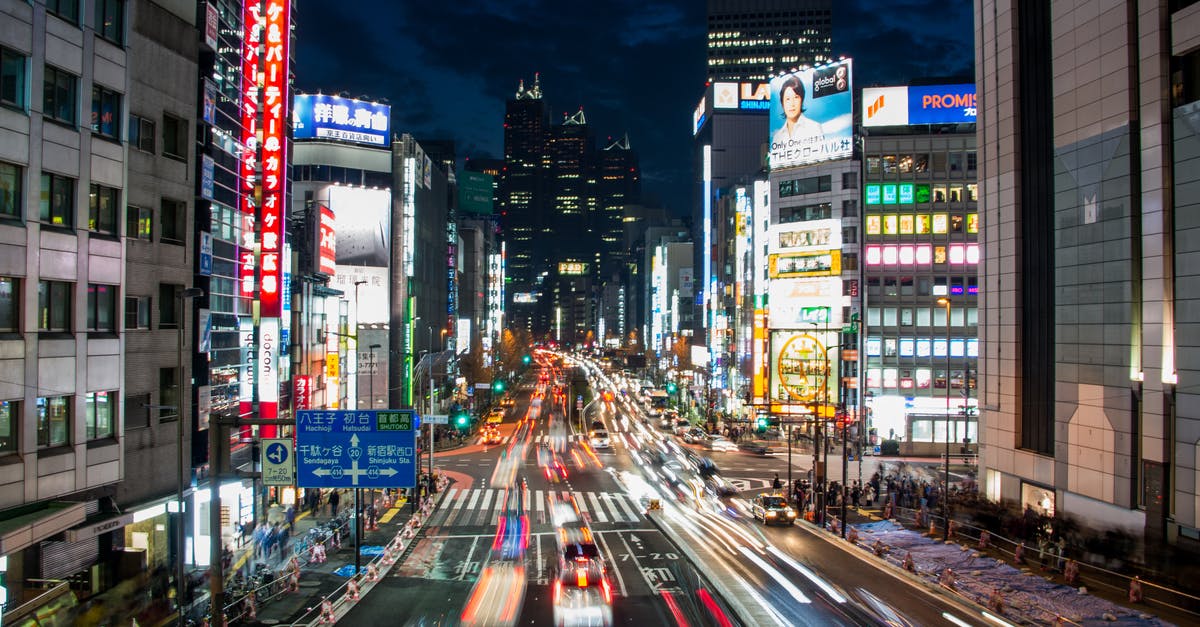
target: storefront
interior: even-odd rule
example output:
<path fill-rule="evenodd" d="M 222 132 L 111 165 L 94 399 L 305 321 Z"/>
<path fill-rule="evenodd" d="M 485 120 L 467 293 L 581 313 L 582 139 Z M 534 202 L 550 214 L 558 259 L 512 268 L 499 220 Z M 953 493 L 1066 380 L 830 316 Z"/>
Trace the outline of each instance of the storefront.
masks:
<path fill-rule="evenodd" d="M 254 509 L 254 492 L 251 480 L 233 481 L 222 484 L 220 488 L 221 524 L 220 534 L 227 547 L 233 547 L 243 525 L 253 521 Z M 203 487 L 194 492 L 193 527 L 196 531 L 187 543 L 189 562 L 198 567 L 208 567 L 210 562 L 211 535 L 210 530 L 210 490 Z"/>

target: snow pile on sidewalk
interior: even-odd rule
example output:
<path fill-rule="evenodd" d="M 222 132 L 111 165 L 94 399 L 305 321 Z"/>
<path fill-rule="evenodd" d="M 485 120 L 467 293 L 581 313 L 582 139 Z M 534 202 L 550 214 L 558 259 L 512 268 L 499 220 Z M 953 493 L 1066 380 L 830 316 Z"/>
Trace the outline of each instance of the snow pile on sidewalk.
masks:
<path fill-rule="evenodd" d="M 1040 623 L 1052 623 L 1060 616 L 1076 623 L 1139 626 L 1170 625 L 1150 615 L 1140 613 L 1088 594 L 1080 594 L 1076 588 L 1052 582 L 1034 574 L 1026 574 L 1006 563 L 984 555 L 955 543 L 946 544 L 902 527 L 891 521 L 854 525 L 860 536 L 859 548 L 870 552 L 877 540 L 888 548 L 885 560 L 902 569 L 904 557 L 910 552 L 918 575 L 934 584 L 947 566 L 954 571 L 955 586 L 961 594 L 985 607 L 994 589 L 998 588 L 1003 595 L 1005 614 Z"/>

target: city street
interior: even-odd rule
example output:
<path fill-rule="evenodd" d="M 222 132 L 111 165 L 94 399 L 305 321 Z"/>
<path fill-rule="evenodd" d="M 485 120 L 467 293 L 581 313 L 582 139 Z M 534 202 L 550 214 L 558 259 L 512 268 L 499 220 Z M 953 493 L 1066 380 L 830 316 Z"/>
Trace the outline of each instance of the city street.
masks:
<path fill-rule="evenodd" d="M 774 471 L 786 476 L 786 458 L 729 452 L 718 456 L 742 494 L 720 502 L 701 493 L 685 497 L 670 491 L 656 474 L 648 471 L 638 451 L 677 439 L 643 424 L 640 410 L 622 403 L 591 402 L 583 412 L 583 424 L 606 423 L 613 447 L 593 452 L 578 429 L 579 419 L 567 426 L 560 407 L 530 413 L 530 393 L 524 390 L 500 427 L 505 442 L 487 447 L 480 440 L 458 450 L 437 455 L 436 468 L 453 479 L 439 507 L 403 562 L 343 620 L 350 622 L 395 620 L 395 607 L 411 608 L 406 624 L 459 620 L 472 604 L 473 589 L 487 566 L 499 522 L 505 518 L 508 489 L 492 481 L 507 450 L 526 451 L 514 485 L 526 495 L 529 537 L 524 557 L 524 603 L 510 616 L 499 616 L 512 608 L 497 608 L 486 624 L 552 624 L 552 584 L 556 569 L 556 540 L 550 505 L 554 496 L 572 497 L 610 566 L 614 624 L 721 624 L 722 618 L 736 622 L 732 606 L 754 623 L 784 625 L 859 624 L 892 620 L 922 625 L 983 624 L 962 618 L 972 610 L 883 570 L 807 526 L 761 528 L 744 514 L 749 497 L 768 488 Z M 552 482 L 538 465 L 537 447 L 564 433 L 571 443 L 566 479 Z M 662 510 L 646 513 L 650 498 L 661 498 Z M 793 458 L 797 476 L 808 468 L 801 455 Z M 705 605 L 718 598 L 718 614 Z M 722 581 L 713 589 L 712 578 Z"/>

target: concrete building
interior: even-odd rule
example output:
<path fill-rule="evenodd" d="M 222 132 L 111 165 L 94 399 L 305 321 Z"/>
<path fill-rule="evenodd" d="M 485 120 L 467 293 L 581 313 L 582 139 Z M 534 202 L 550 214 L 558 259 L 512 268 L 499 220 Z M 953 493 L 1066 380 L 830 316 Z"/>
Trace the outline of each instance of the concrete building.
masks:
<path fill-rule="evenodd" d="M 112 514 L 116 485 L 126 477 L 124 418 L 120 409 L 125 393 L 121 295 L 125 278 L 124 207 L 128 194 L 126 124 L 131 89 L 128 16 L 119 2 L 112 11 L 83 11 L 78 4 L 4 0 L 0 5 L 0 52 L 3 56 L 0 99 L 0 335 L 0 455 L 4 455 L 0 475 L 0 553 L 6 560 L 7 604 L 15 608 L 39 593 L 29 580 L 81 576 L 100 589 L 108 585 L 110 574 L 97 565 L 120 546 L 119 530 L 94 533 L 85 521 Z M 172 145 L 181 158 L 189 157 L 189 142 Z M 163 437 L 176 437 L 173 425 L 161 428 Z"/>
<path fill-rule="evenodd" d="M 980 335 L 981 479 L 987 498 L 1057 516 L 1069 516 L 1091 530 L 1121 529 L 1159 556 L 1193 554 L 1200 546 L 1200 401 L 1196 396 L 1200 337 L 1195 306 L 1195 226 L 1198 87 L 1195 64 L 1200 50 L 1200 6 L 1194 3 L 1069 1 L 1043 3 L 976 0 L 976 80 L 980 94 L 978 137 L 981 231 Z"/>
<path fill-rule="evenodd" d="M 961 410 L 977 388 L 977 355 L 978 231 L 975 135 L 974 124 L 922 125 L 871 128 L 862 141 L 866 164 L 862 200 L 862 227 L 846 225 L 843 229 L 843 245 L 862 239 L 865 254 L 860 258 L 865 306 L 865 339 L 861 358 L 865 365 L 864 393 L 870 400 L 871 424 L 881 438 L 899 439 L 903 454 L 943 454 L 948 420 L 953 454 L 975 449 L 978 438 L 975 419 Z M 843 202 L 843 217 L 857 215 L 858 199 Z M 946 310 L 938 298 L 950 299 L 950 327 L 947 335 Z"/>
<path fill-rule="evenodd" d="M 817 64 L 831 60 L 832 30 L 832 2 L 828 0 L 708 0 L 707 9 L 708 30 L 707 53 L 707 68 L 709 81 L 765 81 L 778 72 L 809 64 Z"/>
<path fill-rule="evenodd" d="M 200 39 L 194 2 L 152 1 L 129 4 L 128 54 L 130 58 L 127 142 L 128 189 L 125 214 L 124 351 L 138 358 L 125 360 L 124 435 L 127 480 L 118 485 L 117 502 L 123 512 L 163 511 L 159 514 L 129 524 L 123 534 L 126 548 L 142 552 L 141 570 L 151 571 L 174 562 L 178 526 L 162 505 L 176 497 L 181 464 L 185 489 L 190 493 L 192 480 L 195 395 L 192 388 L 193 355 L 197 352 L 195 328 L 191 304 L 181 310 L 179 294 L 192 283 L 196 245 L 193 229 L 195 199 L 198 195 L 196 149 L 193 140 L 174 146 L 164 134 L 182 131 L 183 138 L 193 138 L 197 114 L 197 85 Z"/>

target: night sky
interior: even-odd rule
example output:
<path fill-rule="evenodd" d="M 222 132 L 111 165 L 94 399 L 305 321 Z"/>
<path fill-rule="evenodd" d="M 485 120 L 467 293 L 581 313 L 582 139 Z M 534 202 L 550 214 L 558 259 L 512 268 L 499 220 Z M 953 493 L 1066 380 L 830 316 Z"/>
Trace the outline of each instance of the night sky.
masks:
<path fill-rule="evenodd" d="M 642 162 L 644 191 L 679 216 L 686 213 L 690 170 L 692 111 L 704 91 L 706 25 L 704 0 L 607 0 L 596 2 L 533 0 L 490 1 L 486 0 L 298 0 L 296 87 L 305 92 L 341 93 L 360 98 L 388 100 L 392 106 L 393 132 L 407 132 L 419 138 L 449 138 L 455 140 L 460 163 L 463 157 L 502 157 L 504 102 L 514 95 L 519 80 L 540 71 L 542 88 L 555 124 L 582 105 L 599 144 L 627 133 Z M 973 20 L 971 3 L 939 0 L 842 0 L 835 2 L 833 55 L 855 58 L 855 86 L 899 84 L 922 77 L 973 76 Z"/>

